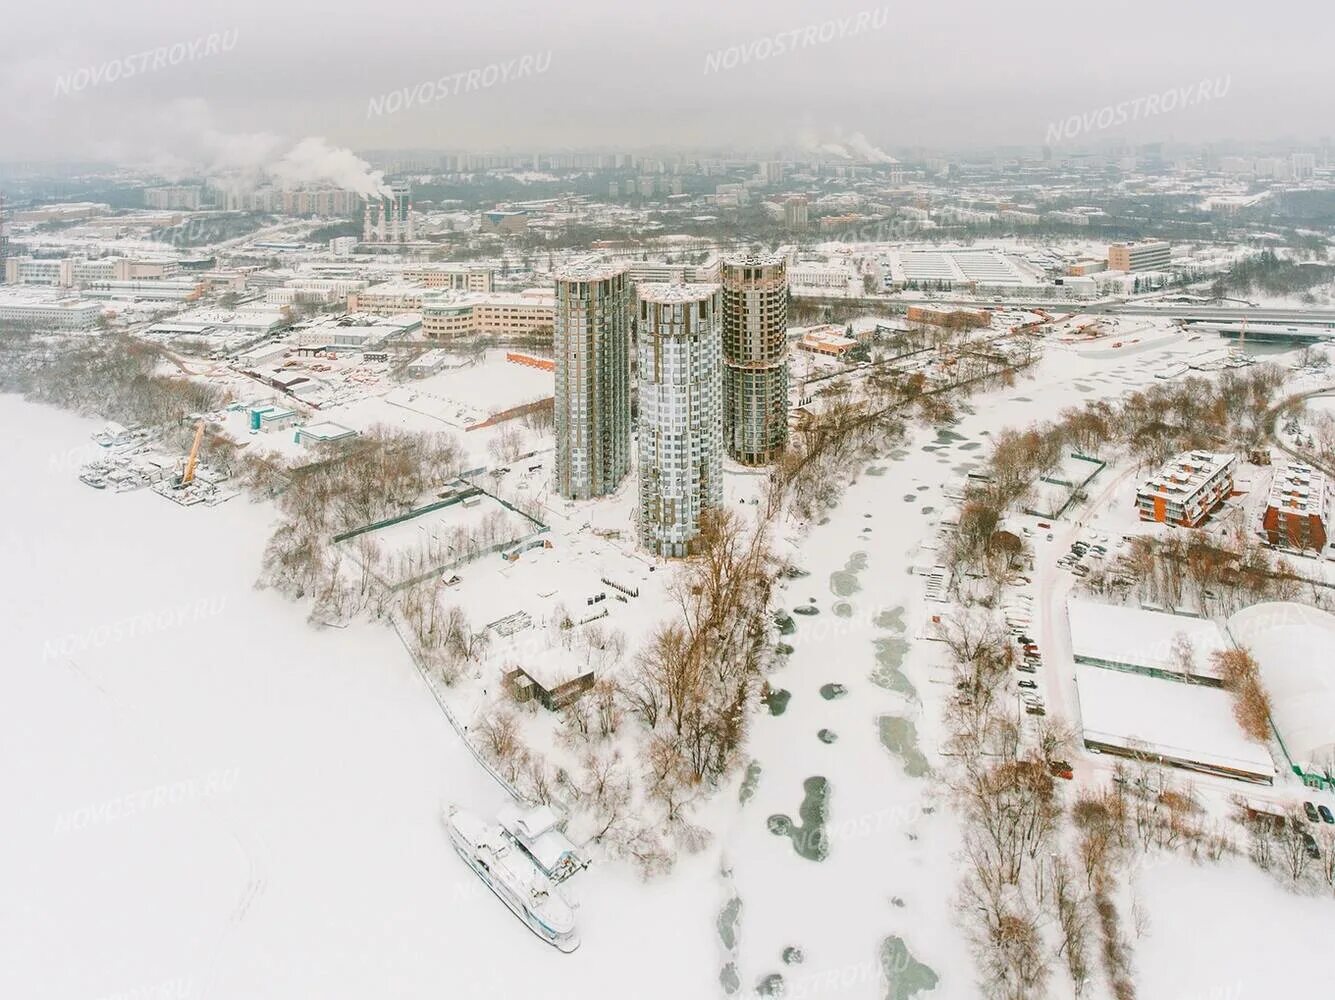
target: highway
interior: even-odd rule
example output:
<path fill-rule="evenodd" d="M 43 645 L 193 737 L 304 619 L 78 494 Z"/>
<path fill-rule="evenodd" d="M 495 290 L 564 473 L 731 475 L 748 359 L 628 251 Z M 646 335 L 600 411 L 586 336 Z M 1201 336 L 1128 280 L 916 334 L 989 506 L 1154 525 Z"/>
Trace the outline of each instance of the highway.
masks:
<path fill-rule="evenodd" d="M 1157 317 L 1198 322 L 1240 321 L 1299 322 L 1311 325 L 1325 325 L 1335 329 L 1335 309 L 1305 309 L 1168 303 L 1156 300 L 1082 302 L 1065 300 L 1006 298 L 1003 303 L 985 299 L 939 299 L 908 300 L 883 296 L 835 297 L 794 295 L 794 298 L 831 304 L 852 304 L 873 307 L 896 306 L 900 307 L 919 306 L 932 308 L 987 309 L 1041 309 L 1051 312 L 1077 312 L 1082 314 Z"/>

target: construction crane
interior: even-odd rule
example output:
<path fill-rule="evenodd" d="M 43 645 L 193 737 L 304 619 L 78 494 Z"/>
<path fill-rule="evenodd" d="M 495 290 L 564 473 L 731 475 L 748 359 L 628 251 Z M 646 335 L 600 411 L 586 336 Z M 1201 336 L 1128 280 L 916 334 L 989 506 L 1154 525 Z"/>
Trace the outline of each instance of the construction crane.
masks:
<path fill-rule="evenodd" d="M 197 425 L 192 445 L 182 474 L 175 488 L 181 489 L 188 486 L 193 482 L 199 453 L 205 428 L 205 421 L 201 419 Z"/>

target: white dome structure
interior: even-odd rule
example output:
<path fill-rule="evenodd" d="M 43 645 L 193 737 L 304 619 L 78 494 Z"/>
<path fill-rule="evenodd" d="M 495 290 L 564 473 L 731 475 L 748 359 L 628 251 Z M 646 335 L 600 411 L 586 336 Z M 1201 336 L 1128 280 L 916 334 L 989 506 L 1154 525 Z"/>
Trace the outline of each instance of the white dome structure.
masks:
<path fill-rule="evenodd" d="M 1335 615 L 1309 606 L 1288 602 L 1266 602 L 1237 611 L 1228 621 L 1228 630 L 1236 643 L 1250 650 L 1259 665 L 1261 679 L 1271 701 L 1271 718 L 1293 770 L 1309 782 L 1314 779 L 1330 785 L 1335 779 L 1335 654 Z"/>

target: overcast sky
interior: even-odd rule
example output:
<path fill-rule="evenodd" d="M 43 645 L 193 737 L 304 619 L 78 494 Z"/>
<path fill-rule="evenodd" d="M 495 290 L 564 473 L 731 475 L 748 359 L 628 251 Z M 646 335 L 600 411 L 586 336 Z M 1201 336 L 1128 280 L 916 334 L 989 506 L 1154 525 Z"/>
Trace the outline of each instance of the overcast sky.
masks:
<path fill-rule="evenodd" d="M 692 147 L 777 148 L 842 142 L 857 132 L 884 148 L 1042 145 L 1052 124 L 1083 114 L 1090 125 L 1069 142 L 1262 139 L 1314 140 L 1335 132 L 1335 4 L 1322 0 L 1257 3 L 1253 0 L 1122 0 L 1106 5 L 1052 0 L 902 0 L 880 5 L 854 0 L 569 0 L 404 0 L 383 4 L 337 0 L 175 0 L 4 0 L 0 31 L 0 161 L 110 157 L 127 162 L 169 164 L 263 155 L 312 135 L 355 148 L 510 149 Z M 1097 128 L 1099 109 L 1204 81 L 1227 85 L 1224 97 L 1190 95 L 1191 106 Z M 529 74 L 518 78 L 524 56 L 534 57 Z M 154 64 L 154 49 L 177 55 Z M 405 108 L 404 87 L 417 97 Z M 481 71 L 467 90 L 469 70 Z"/>

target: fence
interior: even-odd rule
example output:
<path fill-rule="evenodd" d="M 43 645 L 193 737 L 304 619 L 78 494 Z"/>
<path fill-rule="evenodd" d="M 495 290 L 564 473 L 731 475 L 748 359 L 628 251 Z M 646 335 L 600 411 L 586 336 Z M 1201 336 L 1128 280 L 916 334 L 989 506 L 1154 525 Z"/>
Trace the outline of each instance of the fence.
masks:
<path fill-rule="evenodd" d="M 394 630 L 419 674 L 446 718 L 466 747 L 476 760 L 499 785 L 518 803 L 529 804 L 512 783 L 499 773 L 495 768 L 481 753 L 468 737 L 466 726 L 462 725 L 447 704 L 438 686 L 438 682 L 434 679 L 420 661 L 413 646 L 405 636 L 397 614 L 391 613 L 389 617 Z"/>

